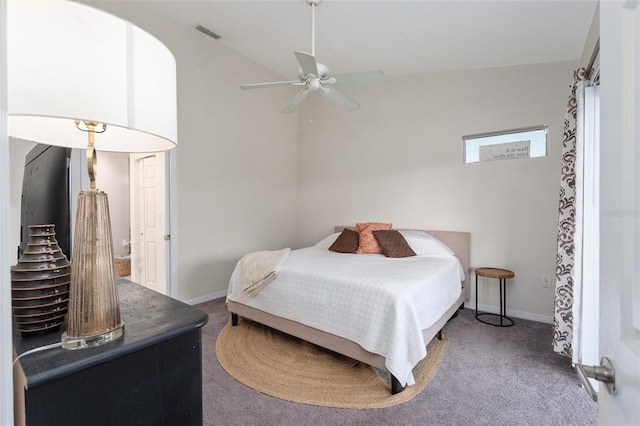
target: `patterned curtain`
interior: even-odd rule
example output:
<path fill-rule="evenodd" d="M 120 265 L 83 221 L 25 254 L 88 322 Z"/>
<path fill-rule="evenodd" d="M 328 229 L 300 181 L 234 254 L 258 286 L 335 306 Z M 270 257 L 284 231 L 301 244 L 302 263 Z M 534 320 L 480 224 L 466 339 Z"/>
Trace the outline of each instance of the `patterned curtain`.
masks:
<path fill-rule="evenodd" d="M 571 358 L 574 363 L 579 362 L 581 306 L 582 234 L 583 142 L 583 121 L 585 74 L 584 67 L 574 71 L 574 80 L 568 102 L 564 126 L 560 195 L 559 204 L 559 221 L 557 241 L 556 276 L 553 347 L 555 352 Z"/>

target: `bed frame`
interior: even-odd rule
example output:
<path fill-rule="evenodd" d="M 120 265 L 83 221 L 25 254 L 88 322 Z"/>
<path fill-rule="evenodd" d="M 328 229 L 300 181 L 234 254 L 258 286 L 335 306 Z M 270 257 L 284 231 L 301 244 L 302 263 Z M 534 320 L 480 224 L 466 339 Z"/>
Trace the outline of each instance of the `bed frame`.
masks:
<path fill-rule="evenodd" d="M 276 316 L 234 301 L 228 301 L 228 309 L 232 317 L 232 325 L 238 325 L 238 316 L 252 320 L 322 347 L 386 371 L 384 356 L 367 351 L 356 343 L 346 339 L 297 322 Z M 470 233 L 453 231 L 427 231 L 426 232 L 436 237 L 453 250 L 464 267 L 465 279 L 462 283 L 463 290 L 460 296 L 441 318 L 430 327 L 422 331 L 424 341 L 428 343 L 435 337 L 440 338 L 443 326 L 453 317 L 457 314 L 457 310 L 463 308 L 465 300 L 469 300 L 470 294 Z M 395 394 L 401 391 L 402 387 L 397 379 L 392 376 L 391 393 Z M 340 232 L 347 226 L 336 226 L 336 232 Z"/>

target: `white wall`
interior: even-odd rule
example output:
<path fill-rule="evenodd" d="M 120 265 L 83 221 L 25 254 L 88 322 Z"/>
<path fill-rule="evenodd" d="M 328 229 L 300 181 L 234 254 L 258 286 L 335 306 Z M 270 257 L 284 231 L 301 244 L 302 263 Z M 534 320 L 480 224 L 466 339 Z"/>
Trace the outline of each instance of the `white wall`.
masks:
<path fill-rule="evenodd" d="M 225 291 L 233 268 L 240 257 L 250 251 L 281 248 L 295 244 L 297 217 L 296 123 L 294 115 L 282 114 L 280 110 L 295 92 L 287 89 L 244 92 L 238 88 L 243 83 L 274 80 L 280 77 L 235 54 L 196 30 L 176 23 L 133 2 L 90 2 L 89 3 L 129 20 L 159 38 L 173 53 L 177 61 L 178 95 L 177 203 L 177 235 L 172 235 L 172 239 L 177 239 L 177 295 L 179 299 L 192 301 Z"/>
<path fill-rule="evenodd" d="M 553 314 L 553 288 L 542 288 L 541 276 L 554 277 L 561 150 L 565 109 L 576 61 L 390 78 L 383 83 L 342 88 L 343 92 L 361 103 L 361 109 L 351 113 L 344 112 L 321 97 L 315 95 L 311 101 L 311 123 L 307 122 L 306 104 L 299 116 L 299 215 L 301 244 L 313 243 L 329 233 L 335 224 L 352 224 L 359 221 L 386 221 L 400 227 L 470 231 L 472 235 L 472 267 L 491 266 L 512 269 L 517 276 L 508 283 L 507 308 L 529 318 L 550 321 Z M 462 135 L 530 126 L 538 124 L 549 125 L 548 157 L 467 164 L 462 163 Z M 497 284 L 480 282 L 480 304 L 498 306 Z"/>
<path fill-rule="evenodd" d="M 598 44 L 599 46 L 600 32 L 600 4 L 598 3 L 587 34 L 583 50 L 580 61 L 580 65 L 586 68 L 591 58 L 594 51 L 594 47 Z M 599 54 L 593 64 L 594 69 L 597 69 L 599 66 Z"/>

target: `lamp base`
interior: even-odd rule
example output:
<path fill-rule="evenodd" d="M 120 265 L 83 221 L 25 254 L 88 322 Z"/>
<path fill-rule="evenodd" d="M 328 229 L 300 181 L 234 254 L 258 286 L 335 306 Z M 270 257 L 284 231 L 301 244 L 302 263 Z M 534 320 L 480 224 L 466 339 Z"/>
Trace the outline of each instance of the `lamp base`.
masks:
<path fill-rule="evenodd" d="M 62 337 L 62 346 L 66 349 L 80 349 L 102 345 L 121 337 L 123 333 L 123 322 L 120 314 L 118 289 L 115 274 L 113 247 L 107 194 L 101 191 L 84 190 L 78 196 L 78 200 L 71 270 L 67 328 Z"/>
<path fill-rule="evenodd" d="M 62 348 L 70 350 L 84 349 L 86 348 L 99 346 L 109 342 L 114 341 L 123 336 L 124 332 L 124 324 L 122 324 L 118 327 L 109 331 L 95 335 L 84 337 L 69 337 L 65 331 L 62 335 Z"/>

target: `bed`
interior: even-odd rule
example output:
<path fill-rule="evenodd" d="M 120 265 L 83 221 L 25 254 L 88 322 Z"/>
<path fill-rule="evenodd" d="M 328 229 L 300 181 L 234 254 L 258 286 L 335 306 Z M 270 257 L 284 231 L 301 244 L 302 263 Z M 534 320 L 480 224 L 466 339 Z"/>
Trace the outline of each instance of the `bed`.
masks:
<path fill-rule="evenodd" d="M 444 243 L 452 255 L 417 256 L 401 259 L 387 259 L 384 254 L 363 255 L 331 252 L 328 248 L 346 227 L 337 226 L 334 233 L 313 246 L 291 251 L 278 270 L 277 277 L 252 297 L 242 292 L 240 261 L 231 278 L 227 298 L 227 304 L 234 326 L 240 316 L 255 321 L 367 364 L 390 372 L 392 377 L 391 392 L 395 393 L 414 383 L 411 368 L 426 355 L 426 344 L 439 334 L 446 323 L 469 298 L 470 233 L 450 231 L 421 231 Z M 401 230 L 410 244 L 417 230 Z M 397 267 L 409 272 L 401 279 Z M 324 274 L 332 274 L 331 283 L 326 283 Z M 351 271 L 361 271 L 357 277 L 351 277 Z M 429 286 L 428 295 L 423 287 Z"/>

